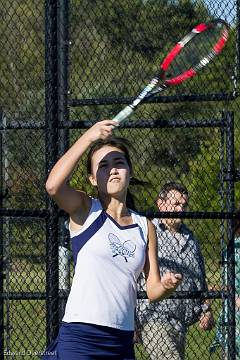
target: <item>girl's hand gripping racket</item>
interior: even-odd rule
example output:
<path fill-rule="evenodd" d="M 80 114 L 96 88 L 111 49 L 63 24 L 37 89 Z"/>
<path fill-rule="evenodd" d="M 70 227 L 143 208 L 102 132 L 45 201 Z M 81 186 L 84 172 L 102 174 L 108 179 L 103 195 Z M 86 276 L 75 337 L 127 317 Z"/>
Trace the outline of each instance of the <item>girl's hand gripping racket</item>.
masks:
<path fill-rule="evenodd" d="M 182 40 L 178 42 L 163 60 L 160 66 L 160 70 L 156 75 L 131 104 L 127 106 L 112 119 L 119 124 L 121 122 L 131 115 L 132 113 L 143 100 L 152 96 L 164 90 L 170 86 L 178 85 L 184 81 L 195 76 L 196 74 L 219 54 L 220 54 L 228 39 L 229 31 L 229 27 L 227 23 L 219 18 L 208 23 L 201 23 L 192 29 Z"/>

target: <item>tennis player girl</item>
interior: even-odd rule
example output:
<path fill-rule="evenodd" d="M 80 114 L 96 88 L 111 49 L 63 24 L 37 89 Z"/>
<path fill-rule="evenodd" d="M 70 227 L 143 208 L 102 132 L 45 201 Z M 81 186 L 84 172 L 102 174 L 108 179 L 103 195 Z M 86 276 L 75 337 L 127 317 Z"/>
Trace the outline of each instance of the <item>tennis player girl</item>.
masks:
<path fill-rule="evenodd" d="M 97 123 L 84 133 L 60 159 L 53 168 L 49 175 L 46 185 L 47 192 L 70 217 L 70 230 L 75 268 L 75 272 L 63 320 L 55 346 L 59 360 L 82 360 L 105 359 L 134 360 L 133 340 L 134 328 L 134 315 L 137 293 L 137 279 L 143 268 L 145 272 L 147 295 L 151 301 L 158 301 L 170 295 L 176 288 L 181 281 L 181 274 L 168 273 L 160 278 L 157 260 L 156 240 L 153 225 L 144 217 L 129 209 L 126 204 L 128 187 L 132 171 L 132 167 L 127 146 L 123 139 L 112 137 L 112 131 L 117 123 L 109 119 Z M 97 187 L 98 199 L 92 198 L 82 191 L 78 191 L 71 187 L 68 182 L 71 175 L 82 156 L 89 148 L 88 163 L 89 180 L 93 186 Z"/>

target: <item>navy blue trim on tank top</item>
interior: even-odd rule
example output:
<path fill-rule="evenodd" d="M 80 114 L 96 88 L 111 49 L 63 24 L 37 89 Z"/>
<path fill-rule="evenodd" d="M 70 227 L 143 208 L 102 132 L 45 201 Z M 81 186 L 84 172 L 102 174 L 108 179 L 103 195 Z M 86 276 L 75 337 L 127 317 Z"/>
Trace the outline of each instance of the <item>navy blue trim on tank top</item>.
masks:
<path fill-rule="evenodd" d="M 77 235 L 72 237 L 72 249 L 74 264 L 75 267 L 76 265 L 77 257 L 79 252 L 83 247 L 100 228 L 102 227 L 108 217 L 120 230 L 135 228 L 139 227 L 138 224 L 132 224 L 123 226 L 117 223 L 114 218 L 113 218 L 103 210 L 100 214 L 86 230 L 81 233 Z"/>
<path fill-rule="evenodd" d="M 73 255 L 74 265 L 76 265 L 77 257 L 79 252 L 82 248 L 91 238 L 102 226 L 106 220 L 107 218 L 106 214 L 102 211 L 98 217 L 95 220 L 86 230 L 79 234 L 73 237 L 72 238 L 72 251 Z"/>
<path fill-rule="evenodd" d="M 124 230 L 127 229 L 134 228 L 138 227 L 138 224 L 121 225 L 113 218 L 107 213 L 105 211 L 106 216 L 120 229 Z"/>

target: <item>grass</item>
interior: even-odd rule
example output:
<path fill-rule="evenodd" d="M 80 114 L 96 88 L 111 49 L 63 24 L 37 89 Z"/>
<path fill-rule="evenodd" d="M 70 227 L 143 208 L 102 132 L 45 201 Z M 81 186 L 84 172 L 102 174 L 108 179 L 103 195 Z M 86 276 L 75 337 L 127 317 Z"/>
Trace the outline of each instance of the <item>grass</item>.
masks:
<path fill-rule="evenodd" d="M 209 349 L 215 335 L 215 329 L 214 329 L 210 331 L 204 331 L 199 329 L 198 324 L 194 324 L 196 325 L 191 326 L 189 330 L 187 338 L 186 351 L 186 360 L 198 359 L 205 360 L 217 360 L 221 359 L 221 355 L 219 351 L 211 355 Z"/>
<path fill-rule="evenodd" d="M 6 299 L 4 303 L 4 354 L 8 360 L 13 359 L 18 357 L 22 359 L 39 359 L 40 352 L 44 350 L 46 342 L 46 336 L 45 332 L 46 322 L 46 304 L 44 300 L 8 300 Z M 45 264 L 36 264 L 22 260 L 18 260 L 11 264 L 11 269 L 8 276 L 5 280 L 5 292 L 45 292 Z"/>
<path fill-rule="evenodd" d="M 5 329 L 4 346 L 5 355 L 7 355 L 7 359 L 18 358 L 25 359 L 29 358 L 34 359 L 39 359 L 38 355 L 44 350 L 46 342 L 45 327 L 46 308 L 44 300 L 11 300 L 5 304 L 4 314 L 4 325 Z"/>

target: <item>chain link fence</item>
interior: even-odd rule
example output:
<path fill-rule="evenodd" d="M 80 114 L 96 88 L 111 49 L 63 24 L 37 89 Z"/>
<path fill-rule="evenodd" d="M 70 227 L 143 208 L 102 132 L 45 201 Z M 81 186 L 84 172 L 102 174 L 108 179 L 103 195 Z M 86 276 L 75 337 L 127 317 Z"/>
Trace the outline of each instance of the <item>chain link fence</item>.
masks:
<path fill-rule="evenodd" d="M 225 292 L 226 279 L 224 251 L 227 246 L 227 285 L 231 286 L 234 282 L 233 222 L 240 199 L 239 176 L 239 135 L 240 131 L 238 85 L 239 81 L 239 1 L 201 0 L 197 1 L 139 0 L 105 1 L 85 0 L 48 0 L 44 2 L 33 0 L 0 0 L 1 25 L 1 46 L 0 61 L 1 67 L 0 144 L 1 150 L 0 193 L 1 205 L 0 238 L 0 359 L 13 359 L 17 357 L 38 359 L 45 348 L 57 335 L 73 273 L 70 243 L 66 226 L 67 216 L 59 211 L 46 194 L 44 186 L 47 174 L 59 156 L 94 122 L 112 117 L 134 98 L 157 70 L 160 62 L 175 43 L 198 23 L 218 17 L 226 20 L 231 25 L 230 38 L 220 57 L 197 77 L 144 103 L 115 133 L 126 138 L 133 144 L 131 150 L 134 167 L 134 179 L 131 188 L 136 208 L 150 217 L 163 218 L 180 216 L 199 242 L 204 261 L 208 289 L 197 291 L 180 289 L 171 300 L 181 305 L 188 299 L 210 300 L 215 321 L 223 309 L 225 320 L 210 331 L 201 330 L 197 322 L 188 327 L 185 348 L 185 359 L 224 359 L 226 348 L 214 347 L 217 329 L 221 328 L 223 334 L 228 334 L 228 359 L 238 359 L 233 338 L 239 339 L 239 324 L 235 327 L 234 304 L 234 292 Z M 144 288 L 139 289 L 138 316 L 144 319 L 139 325 L 140 338 L 135 346 L 137 359 L 158 359 L 155 340 L 160 333 L 162 314 L 157 312 L 153 322 L 148 321 L 146 309 L 140 305 L 145 302 Z M 184 184 L 189 192 L 189 207 L 181 215 L 160 213 L 155 201 L 161 187 L 170 180 Z M 94 194 L 88 183 L 84 158 L 72 177 L 72 185 Z M 156 343 L 164 348 L 168 339 L 163 335 Z M 142 334 L 146 322 L 149 329 Z"/>

